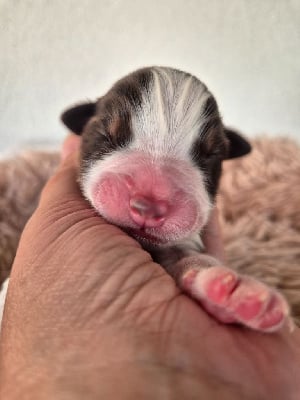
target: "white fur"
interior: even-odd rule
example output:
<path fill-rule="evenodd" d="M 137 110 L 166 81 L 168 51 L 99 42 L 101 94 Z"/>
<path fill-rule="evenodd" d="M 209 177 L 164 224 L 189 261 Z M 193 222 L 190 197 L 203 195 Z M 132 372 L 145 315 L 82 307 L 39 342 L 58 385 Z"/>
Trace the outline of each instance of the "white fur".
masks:
<path fill-rule="evenodd" d="M 132 127 L 134 138 L 129 147 L 134 150 L 138 150 L 149 153 L 155 157 L 167 156 L 190 161 L 190 157 L 189 152 L 192 145 L 201 132 L 201 127 L 205 124 L 206 120 L 203 110 L 203 106 L 211 95 L 203 84 L 195 78 L 175 70 L 164 68 L 152 68 L 153 78 L 148 91 L 144 91 L 142 95 L 142 105 L 133 112 L 132 119 Z"/>
<path fill-rule="evenodd" d="M 94 187 L 108 171 L 112 171 L 120 169 L 120 165 L 127 159 L 128 149 L 120 149 L 116 152 L 114 152 L 103 157 L 103 159 L 97 160 L 90 164 L 85 174 L 81 184 L 83 193 L 86 199 L 88 199 L 94 207 L 95 205 L 93 202 L 93 189 Z"/>

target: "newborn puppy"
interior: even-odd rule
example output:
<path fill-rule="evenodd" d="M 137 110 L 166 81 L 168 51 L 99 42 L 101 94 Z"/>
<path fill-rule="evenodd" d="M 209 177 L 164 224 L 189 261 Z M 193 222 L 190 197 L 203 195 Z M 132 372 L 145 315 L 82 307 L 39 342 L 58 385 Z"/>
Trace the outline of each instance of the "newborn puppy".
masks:
<path fill-rule="evenodd" d="M 178 286 L 197 301 L 218 320 L 227 323 L 235 322 L 260 331 L 269 332 L 278 330 L 287 318 L 289 311 L 287 303 L 279 293 L 254 279 L 241 275 L 221 265 L 220 261 L 204 254 L 200 237 L 201 231 L 208 221 L 215 199 L 223 160 L 244 155 L 250 151 L 250 145 L 236 133 L 224 128 L 215 99 L 204 84 L 192 75 L 170 68 L 152 67 L 139 70 L 118 81 L 106 94 L 95 102 L 86 103 L 69 109 L 62 114 L 62 121 L 71 130 L 82 137 L 80 183 L 83 194 L 91 204 L 107 221 L 120 227 L 140 242 L 142 246 L 152 254 L 154 260 L 161 264 L 175 280 Z"/>

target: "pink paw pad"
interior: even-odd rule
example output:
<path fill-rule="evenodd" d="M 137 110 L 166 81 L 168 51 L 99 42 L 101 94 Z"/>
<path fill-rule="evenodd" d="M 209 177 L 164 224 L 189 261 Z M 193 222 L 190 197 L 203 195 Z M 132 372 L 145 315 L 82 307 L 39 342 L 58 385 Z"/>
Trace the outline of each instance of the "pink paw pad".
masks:
<path fill-rule="evenodd" d="M 235 310 L 236 315 L 242 320 L 246 321 L 255 318 L 263 312 L 270 297 L 268 293 L 258 293 L 257 294 L 247 295 L 246 293 L 244 298 L 242 294 L 232 302 L 232 306 Z"/>
<path fill-rule="evenodd" d="M 183 277 L 183 281 L 184 287 L 187 280 L 189 283 L 189 288 L 192 293 L 197 297 L 204 297 L 208 300 L 215 304 L 224 304 L 228 299 L 230 295 L 238 284 L 239 279 L 237 275 L 229 269 L 222 267 L 213 267 L 197 271 L 192 269 Z"/>
<path fill-rule="evenodd" d="M 206 269 L 198 270 L 192 269 L 183 276 L 182 284 L 184 289 L 202 304 L 204 308 L 218 320 L 227 323 L 236 322 L 260 331 L 270 332 L 278 330 L 289 315 L 289 308 L 284 298 L 278 293 L 255 279 L 242 275 L 238 275 L 233 271 L 224 267 L 212 267 Z"/>
<path fill-rule="evenodd" d="M 259 328 L 266 331 L 271 331 L 275 330 L 277 326 L 281 326 L 285 318 L 289 316 L 289 308 L 284 298 L 277 293 L 275 293 L 272 297 L 267 309 L 260 319 L 259 322 Z"/>
<path fill-rule="evenodd" d="M 218 276 L 207 282 L 206 293 L 209 300 L 217 304 L 223 304 L 228 298 L 238 283 L 237 277 L 231 273 L 225 273 L 225 274 Z"/>

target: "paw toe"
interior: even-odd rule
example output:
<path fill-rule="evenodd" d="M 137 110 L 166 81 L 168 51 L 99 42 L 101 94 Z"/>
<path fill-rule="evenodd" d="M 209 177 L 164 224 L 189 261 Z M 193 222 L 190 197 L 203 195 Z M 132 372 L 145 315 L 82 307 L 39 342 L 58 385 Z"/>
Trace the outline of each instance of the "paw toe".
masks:
<path fill-rule="evenodd" d="M 258 324 L 258 329 L 268 332 L 274 331 L 278 330 L 282 326 L 284 322 L 289 316 L 289 306 L 285 300 L 280 294 L 275 292 L 272 297 L 267 308 L 263 314 L 260 318 Z"/>

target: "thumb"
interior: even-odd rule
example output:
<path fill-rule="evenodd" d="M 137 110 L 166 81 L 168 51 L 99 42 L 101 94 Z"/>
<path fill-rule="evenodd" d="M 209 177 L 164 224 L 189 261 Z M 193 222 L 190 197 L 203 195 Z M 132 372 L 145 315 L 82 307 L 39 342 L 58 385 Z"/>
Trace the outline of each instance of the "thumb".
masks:
<path fill-rule="evenodd" d="M 69 134 L 62 145 L 61 154 L 61 160 L 57 170 L 47 183 L 41 195 L 40 205 L 54 201 L 67 199 L 66 200 L 83 199 L 78 185 L 79 165 L 79 151 L 81 143 L 81 138 L 73 134 Z"/>
<path fill-rule="evenodd" d="M 61 152 L 61 159 L 62 163 L 71 155 L 79 151 L 79 150 L 81 143 L 81 137 L 77 135 L 71 134 L 70 133 L 64 141 Z"/>

